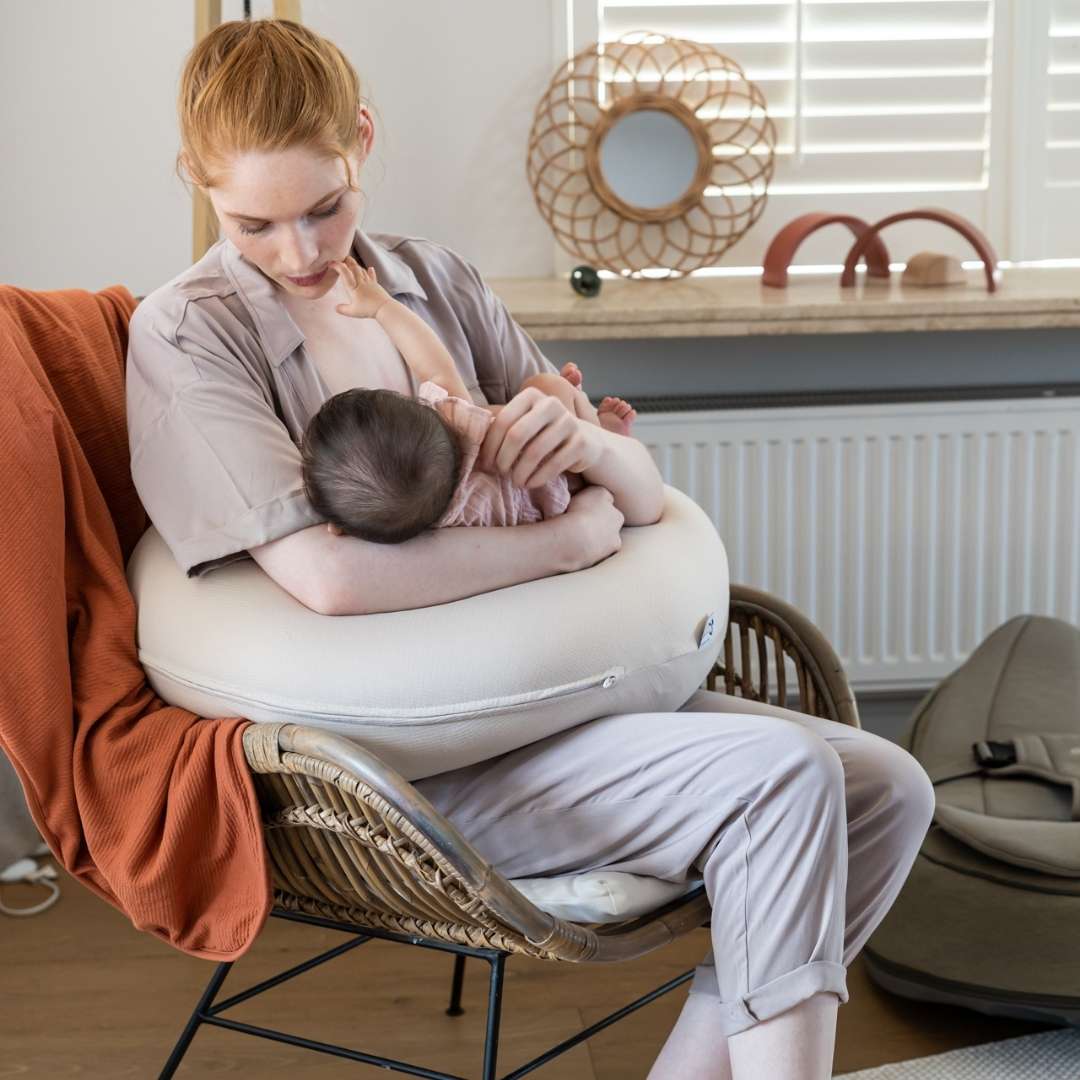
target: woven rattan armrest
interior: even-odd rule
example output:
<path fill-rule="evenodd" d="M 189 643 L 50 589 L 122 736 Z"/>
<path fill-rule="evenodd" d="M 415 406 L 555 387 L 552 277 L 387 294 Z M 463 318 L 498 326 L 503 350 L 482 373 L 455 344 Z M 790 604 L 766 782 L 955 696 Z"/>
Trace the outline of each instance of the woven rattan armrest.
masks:
<path fill-rule="evenodd" d="M 363 747 L 333 733 L 292 724 L 254 724 L 245 729 L 244 742 L 263 810 L 276 902 L 280 907 L 387 930 L 560 960 L 581 961 L 618 961 L 643 955 L 707 921 L 710 907 L 701 887 L 643 919 L 595 927 L 566 922 L 539 910 L 477 854 L 465 838 L 403 777 Z"/>
<path fill-rule="evenodd" d="M 781 706 L 857 727 L 861 727 L 854 695 L 839 657 L 821 631 L 798 609 L 770 593 L 740 585 L 731 585 L 729 623 L 722 654 L 706 684 L 709 689 L 717 689 L 717 681 L 722 679 L 724 692 L 759 701 L 772 701 Z M 794 673 L 794 687 L 789 680 L 789 667 Z M 797 700 L 791 702 L 791 691 L 797 691 Z"/>

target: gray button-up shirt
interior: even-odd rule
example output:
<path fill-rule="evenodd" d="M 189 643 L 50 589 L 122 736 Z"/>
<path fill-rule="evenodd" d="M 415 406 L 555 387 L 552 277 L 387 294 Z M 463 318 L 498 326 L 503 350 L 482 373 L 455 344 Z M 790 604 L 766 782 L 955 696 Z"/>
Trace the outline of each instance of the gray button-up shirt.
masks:
<path fill-rule="evenodd" d="M 183 569 L 192 577 L 247 556 L 247 549 L 321 522 L 302 489 L 299 445 L 308 420 L 331 394 L 305 350 L 303 335 L 278 298 L 274 284 L 223 238 L 190 268 L 149 295 L 137 307 L 130 321 L 126 382 L 127 418 L 133 481 L 147 513 Z M 475 402 L 505 404 L 529 375 L 555 369 L 467 260 L 440 244 L 423 238 L 366 233 L 357 229 L 351 253 L 362 266 L 374 266 L 379 283 L 432 327 L 452 356 Z"/>

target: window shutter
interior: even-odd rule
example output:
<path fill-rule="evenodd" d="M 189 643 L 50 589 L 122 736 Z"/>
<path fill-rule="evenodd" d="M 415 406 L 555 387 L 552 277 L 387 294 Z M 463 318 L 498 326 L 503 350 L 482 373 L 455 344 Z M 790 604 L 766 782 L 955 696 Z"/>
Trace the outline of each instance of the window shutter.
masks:
<path fill-rule="evenodd" d="M 762 218 L 723 259 L 723 266 L 759 265 L 771 237 L 788 220 L 809 210 L 853 213 L 873 221 L 896 211 L 928 206 L 954 209 L 990 234 L 989 175 L 990 99 L 993 20 L 990 0 L 792 0 L 786 2 L 714 0 L 695 4 L 600 0 L 600 40 L 612 40 L 629 31 L 647 30 L 709 42 L 742 66 L 749 78 L 761 86 L 778 131 L 776 170 Z M 893 259 L 901 260 L 919 250 L 946 251 L 969 259 L 974 256 L 965 241 L 939 226 L 911 222 L 898 231 Z M 848 239 L 829 229 L 810 238 L 797 255 L 796 264 L 837 264 L 846 252 Z M 1080 110 L 1061 128 L 1077 141 L 1068 151 L 1080 159 Z M 1077 60 L 1070 92 L 1080 109 L 1080 52 L 1075 52 L 1079 36 L 1069 46 Z M 1080 0 L 1054 0 L 1060 7 L 1075 9 L 1074 32 L 1080 35 Z"/>
<path fill-rule="evenodd" d="M 1042 231 L 1040 254 L 1049 258 L 1075 257 L 1080 251 L 1080 0 L 1051 0 L 1046 78 L 1045 179 L 1045 201 L 1041 217 Z"/>

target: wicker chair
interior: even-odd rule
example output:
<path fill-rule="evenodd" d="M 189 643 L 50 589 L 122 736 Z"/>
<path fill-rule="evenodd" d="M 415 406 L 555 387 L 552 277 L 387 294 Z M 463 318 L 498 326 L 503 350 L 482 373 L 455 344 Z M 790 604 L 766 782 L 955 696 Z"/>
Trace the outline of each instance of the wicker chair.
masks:
<path fill-rule="evenodd" d="M 710 907 L 702 884 L 647 915 L 622 922 L 586 925 L 564 921 L 539 909 L 479 856 L 448 820 L 439 814 L 411 784 L 358 744 L 321 730 L 289 724 L 255 724 L 245 731 L 245 747 L 262 809 L 274 891 L 273 916 L 339 930 L 350 936 L 344 943 L 216 1004 L 215 999 L 232 964 L 219 964 L 160 1076 L 171 1077 L 200 1025 L 209 1024 L 416 1076 L 460 1080 L 451 1074 L 224 1018 L 223 1011 L 376 937 L 456 954 L 448 1013 L 459 1016 L 465 958 L 473 956 L 491 965 L 482 1078 L 495 1079 L 504 964 L 515 953 L 549 960 L 592 963 L 628 960 L 644 955 L 709 922 Z M 766 593 L 733 585 L 724 649 L 705 686 L 754 700 L 767 701 L 860 727 L 854 696 L 835 652 L 814 625 L 793 607 Z M 692 978 L 689 970 L 506 1075 L 503 1080 L 524 1076 L 611 1024 Z"/>

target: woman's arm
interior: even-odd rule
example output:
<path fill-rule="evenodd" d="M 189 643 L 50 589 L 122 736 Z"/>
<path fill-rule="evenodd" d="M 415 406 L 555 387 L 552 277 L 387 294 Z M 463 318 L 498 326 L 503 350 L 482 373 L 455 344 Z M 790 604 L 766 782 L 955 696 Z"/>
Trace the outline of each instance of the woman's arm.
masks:
<path fill-rule="evenodd" d="M 664 481 L 647 448 L 637 439 L 612 432 L 570 414 L 560 401 L 534 387 L 525 387 L 503 408 L 487 431 L 477 462 L 477 468 L 509 475 L 513 483 L 524 488 L 539 487 L 563 471 L 580 472 L 589 483 L 601 485 L 611 491 L 627 525 L 645 525 L 657 522 L 663 513 Z"/>
<path fill-rule="evenodd" d="M 322 614 L 343 615 L 375 613 L 430 606 L 535 579 L 590 566 L 618 550 L 623 516 L 605 489 L 592 486 L 575 495 L 566 513 L 543 522 L 511 527 L 465 527 L 430 530 L 402 544 L 377 544 L 349 536 L 334 536 L 321 523 L 248 550 L 271 578 L 306 606 Z"/>
<path fill-rule="evenodd" d="M 648 525 L 659 521 L 662 515 L 664 500 L 663 478 L 646 446 L 633 436 L 622 435 L 575 418 L 589 437 L 599 441 L 602 445 L 594 464 L 579 471 L 590 484 L 601 485 L 612 492 L 615 503 L 625 516 L 625 525 Z"/>

